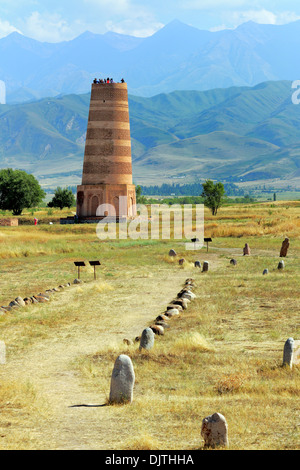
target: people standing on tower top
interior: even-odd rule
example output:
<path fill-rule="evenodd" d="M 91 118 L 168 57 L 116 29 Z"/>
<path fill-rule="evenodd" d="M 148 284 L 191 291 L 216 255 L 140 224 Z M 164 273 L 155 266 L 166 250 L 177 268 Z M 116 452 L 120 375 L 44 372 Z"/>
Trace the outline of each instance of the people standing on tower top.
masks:
<path fill-rule="evenodd" d="M 126 82 L 125 81 L 122 77 L 121 82 L 122 83 Z"/>

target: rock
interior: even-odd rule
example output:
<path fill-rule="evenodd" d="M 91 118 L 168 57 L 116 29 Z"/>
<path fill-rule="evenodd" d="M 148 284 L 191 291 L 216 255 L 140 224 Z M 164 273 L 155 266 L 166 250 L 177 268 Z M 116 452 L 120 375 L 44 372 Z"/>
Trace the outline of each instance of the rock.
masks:
<path fill-rule="evenodd" d="M 52 291 L 55 292 L 59 292 L 61 291 L 57 288 L 53 288 Z M 75 282 L 76 280 L 74 281 L 75 285 L 77 283 L 81 283 L 79 282 Z"/>
<path fill-rule="evenodd" d="M 214 414 L 203 419 L 202 423 L 201 434 L 204 440 L 205 447 L 215 448 L 216 447 L 229 447 L 228 436 L 228 428 L 227 423 L 225 418 L 222 414 L 218 413 L 214 413 Z"/>
<path fill-rule="evenodd" d="M 38 296 L 41 296 L 48 299 L 49 301 L 50 299 L 50 295 L 46 293 L 41 292 L 41 293 L 38 294 Z"/>
<path fill-rule="evenodd" d="M 280 252 L 280 257 L 286 257 L 287 255 L 288 250 L 289 246 L 289 238 L 285 238 L 285 239 L 282 243 L 282 244 Z"/>
<path fill-rule="evenodd" d="M 33 301 L 31 302 L 36 304 L 37 303 L 39 303 L 37 299 L 33 296 L 34 297 L 29 298 Z"/>
<path fill-rule="evenodd" d="M 121 354 L 116 360 L 114 366 L 111 378 L 109 402 L 119 404 L 131 403 L 133 399 L 133 390 L 135 379 L 135 375 L 134 370 L 131 359 L 127 355 Z"/>
<path fill-rule="evenodd" d="M 269 273 L 268 269 L 264 269 L 263 274 L 263 275 L 267 275 Z"/>
<path fill-rule="evenodd" d="M 169 328 L 170 326 L 166 321 L 158 320 L 160 321 L 155 321 L 155 325 L 159 325 L 163 327 L 164 328 Z"/>
<path fill-rule="evenodd" d="M 209 263 L 206 261 L 204 261 L 203 266 L 202 272 L 208 272 L 209 267 Z"/>
<path fill-rule="evenodd" d="M 146 350 L 150 350 L 154 345 L 154 334 L 151 328 L 145 328 L 142 333 L 140 343 L 139 350 L 146 349 Z"/>
<path fill-rule="evenodd" d="M 45 303 L 49 301 L 50 300 L 46 297 L 39 295 L 33 296 L 33 298 L 39 303 Z"/>
<path fill-rule="evenodd" d="M 284 269 L 284 265 L 285 267 L 284 262 L 282 259 L 278 264 L 278 270 L 280 270 Z"/>
<path fill-rule="evenodd" d="M 33 304 L 32 303 L 32 299 L 27 297 L 25 298 L 24 299 L 25 305 Z"/>
<path fill-rule="evenodd" d="M 294 339 L 290 337 L 290 338 L 287 339 L 284 346 L 283 357 L 283 365 L 285 365 L 291 368 L 292 368 L 293 361 L 294 343 Z"/>
<path fill-rule="evenodd" d="M 237 260 L 235 259 L 231 259 L 230 262 L 230 264 L 236 266 L 237 264 Z"/>
<path fill-rule="evenodd" d="M 11 301 L 9 304 L 10 307 L 13 308 L 20 308 L 20 305 L 14 300 L 15 301 Z"/>
<path fill-rule="evenodd" d="M 187 280 L 186 278 L 185 285 L 192 284 L 196 281 L 195 280 L 191 278 L 188 278 Z"/>
<path fill-rule="evenodd" d="M 176 309 L 180 312 L 183 311 L 183 307 L 182 306 L 178 304 L 177 305 L 173 304 L 169 304 L 171 305 L 168 305 L 166 311 L 170 310 L 175 308 Z"/>
<path fill-rule="evenodd" d="M 181 259 L 179 259 L 179 265 L 183 265 L 185 263 L 185 259 L 183 258 Z"/>
<path fill-rule="evenodd" d="M 164 335 L 164 330 L 163 326 L 155 324 L 156 325 L 151 325 L 150 327 L 154 334 L 159 335 Z"/>
<path fill-rule="evenodd" d="M 133 343 L 133 341 L 126 338 L 124 340 L 123 338 L 123 343 L 128 345 L 132 345 Z"/>
<path fill-rule="evenodd" d="M 185 292 L 182 296 L 181 298 L 186 299 L 190 301 L 194 300 L 196 298 L 195 294 L 194 294 L 191 292 Z"/>
<path fill-rule="evenodd" d="M 194 264 L 195 267 L 197 268 L 201 268 L 201 262 L 199 261 L 195 261 Z"/>
<path fill-rule="evenodd" d="M 140 342 L 141 338 L 141 336 L 137 336 L 137 338 L 136 336 L 134 342 Z"/>
<path fill-rule="evenodd" d="M 22 297 L 18 296 L 15 300 L 15 302 L 17 302 L 20 307 L 24 307 L 26 305 Z"/>
<path fill-rule="evenodd" d="M 171 249 L 169 252 L 169 256 L 172 257 L 173 257 L 177 256 L 177 252 L 176 254 L 175 250 Z"/>
<path fill-rule="evenodd" d="M 7 311 L 5 312 L 9 312 L 12 311 L 12 307 L 8 306 L 2 306 L 1 309 Z"/>
<path fill-rule="evenodd" d="M 251 251 L 249 246 L 248 243 L 246 243 L 244 248 L 243 249 L 243 256 L 247 255 L 251 255 Z"/>
<path fill-rule="evenodd" d="M 83 282 L 79 279 L 75 279 L 73 282 L 73 284 L 80 284 Z"/>
<path fill-rule="evenodd" d="M 183 309 L 183 310 L 187 309 L 188 305 L 189 302 L 191 302 L 187 299 L 177 299 L 172 302 L 173 305 L 174 303 L 176 309 L 176 305 L 180 305 Z"/>
<path fill-rule="evenodd" d="M 166 315 L 162 314 L 160 314 L 156 319 L 156 321 L 168 321 L 168 317 Z"/>
<path fill-rule="evenodd" d="M 174 308 L 172 309 L 167 310 L 165 314 L 168 318 L 173 316 L 181 314 L 180 313 L 180 311 L 178 309 Z"/>

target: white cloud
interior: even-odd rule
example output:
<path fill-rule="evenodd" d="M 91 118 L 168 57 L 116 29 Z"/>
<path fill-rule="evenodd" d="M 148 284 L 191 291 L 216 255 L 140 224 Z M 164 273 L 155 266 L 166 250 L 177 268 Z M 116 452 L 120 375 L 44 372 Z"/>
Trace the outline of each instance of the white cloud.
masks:
<path fill-rule="evenodd" d="M 240 25 L 249 21 L 252 21 L 259 24 L 267 24 L 278 25 L 287 24 L 299 20 L 300 16 L 293 12 L 288 11 L 278 12 L 274 12 L 264 9 L 256 10 L 252 10 L 223 12 L 223 24 L 209 29 L 214 32 L 226 29 L 235 29 Z"/>
<path fill-rule="evenodd" d="M 16 32 L 21 33 L 21 31 L 19 30 L 7 21 L 5 19 L 4 21 L 0 19 L 0 38 L 2 38 L 8 35 L 13 32 L 18 31 Z"/>
<path fill-rule="evenodd" d="M 241 7 L 249 3 L 247 0 L 187 0 L 181 4 L 181 8 L 188 10 L 201 10 L 205 11 L 209 10 L 211 11 L 216 8 L 219 8 L 223 10 L 226 10 L 234 8 Z"/>
<path fill-rule="evenodd" d="M 71 39 L 74 35 L 72 28 L 60 15 L 56 14 L 41 14 L 37 11 L 35 11 L 25 20 L 24 29 L 25 34 L 32 38 L 36 39 L 40 41 L 51 42 L 59 42 L 65 40 Z"/>
<path fill-rule="evenodd" d="M 257 23 L 264 24 L 271 24 L 276 25 L 288 23 L 300 19 L 300 16 L 292 12 L 287 11 L 276 13 L 269 11 L 265 9 L 257 10 L 237 11 L 232 13 L 231 16 L 235 24 L 237 25 L 251 20 Z"/>
<path fill-rule="evenodd" d="M 139 19 L 137 18 L 125 20 L 118 22 L 109 21 L 105 24 L 108 31 L 111 31 L 116 33 L 129 35 L 139 37 L 148 37 L 152 35 L 164 26 L 165 24 L 154 21 L 147 21 L 143 18 Z"/>

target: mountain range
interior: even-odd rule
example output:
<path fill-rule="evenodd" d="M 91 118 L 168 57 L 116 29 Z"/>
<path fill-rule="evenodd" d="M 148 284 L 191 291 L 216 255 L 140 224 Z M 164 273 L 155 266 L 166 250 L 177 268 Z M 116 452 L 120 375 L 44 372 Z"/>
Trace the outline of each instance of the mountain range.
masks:
<path fill-rule="evenodd" d="M 254 86 L 265 81 L 294 80 L 300 79 L 300 63 L 297 59 L 297 52 L 300 48 L 300 21 L 284 25 L 265 25 L 247 22 L 235 29 L 214 32 L 196 29 L 175 19 L 151 36 L 146 38 L 139 38 L 110 32 L 103 34 L 84 33 L 73 40 L 56 43 L 46 43 L 35 40 L 14 32 L 0 40 L 0 79 L 6 83 L 7 103 L 18 103 L 63 94 L 81 94 L 90 92 L 90 84 L 94 77 L 103 78 L 108 76 L 118 81 L 125 77 L 130 93 L 136 96 L 149 97 L 178 90 L 194 90 L 199 91 L 236 86 Z"/>
<path fill-rule="evenodd" d="M 218 88 L 206 91 L 185 90 L 159 94 L 152 97 L 129 96 L 134 183 L 146 185 L 167 182 L 193 182 L 209 178 L 232 182 L 264 180 L 300 181 L 300 106 L 292 103 L 292 81 L 270 81 L 251 87 L 240 87 Z M 34 102 L 0 106 L 0 168 L 9 167 L 23 169 L 34 174 L 45 188 L 80 184 L 83 160 L 90 94 L 74 94 L 42 99 Z"/>

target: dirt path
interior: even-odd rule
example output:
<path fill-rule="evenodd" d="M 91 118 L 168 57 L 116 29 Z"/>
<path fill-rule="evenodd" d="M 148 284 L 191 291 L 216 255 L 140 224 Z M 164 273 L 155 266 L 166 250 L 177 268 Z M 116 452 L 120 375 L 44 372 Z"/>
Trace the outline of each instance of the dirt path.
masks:
<path fill-rule="evenodd" d="M 110 407 L 106 406 L 90 407 L 71 407 L 80 404 L 104 405 L 109 390 L 90 391 L 84 388 L 79 374 L 70 365 L 78 357 L 98 352 L 99 348 L 117 341 L 121 342 L 126 337 L 131 339 L 140 334 L 143 328 L 162 311 L 170 300 L 174 298 L 186 279 L 193 274 L 186 270 L 177 270 L 173 273 L 170 269 L 163 268 L 146 278 L 142 276 L 134 279 L 134 290 L 129 290 L 132 283 L 129 275 L 126 279 L 116 281 L 114 288 L 118 290 L 118 296 L 103 295 L 98 320 L 91 303 L 87 298 L 85 312 L 76 324 L 61 327 L 46 340 L 40 341 L 31 346 L 25 354 L 12 356 L 1 371 L 1 377 L 25 383 L 29 381 L 42 399 L 48 409 L 44 417 L 30 426 L 27 430 L 38 444 L 38 449 L 63 449 L 67 450 L 84 449 L 112 449 L 111 437 L 117 423 L 112 423 Z M 72 290 L 77 288 L 71 287 L 69 291 L 60 292 L 47 307 L 56 308 L 67 302 L 72 301 Z"/>

